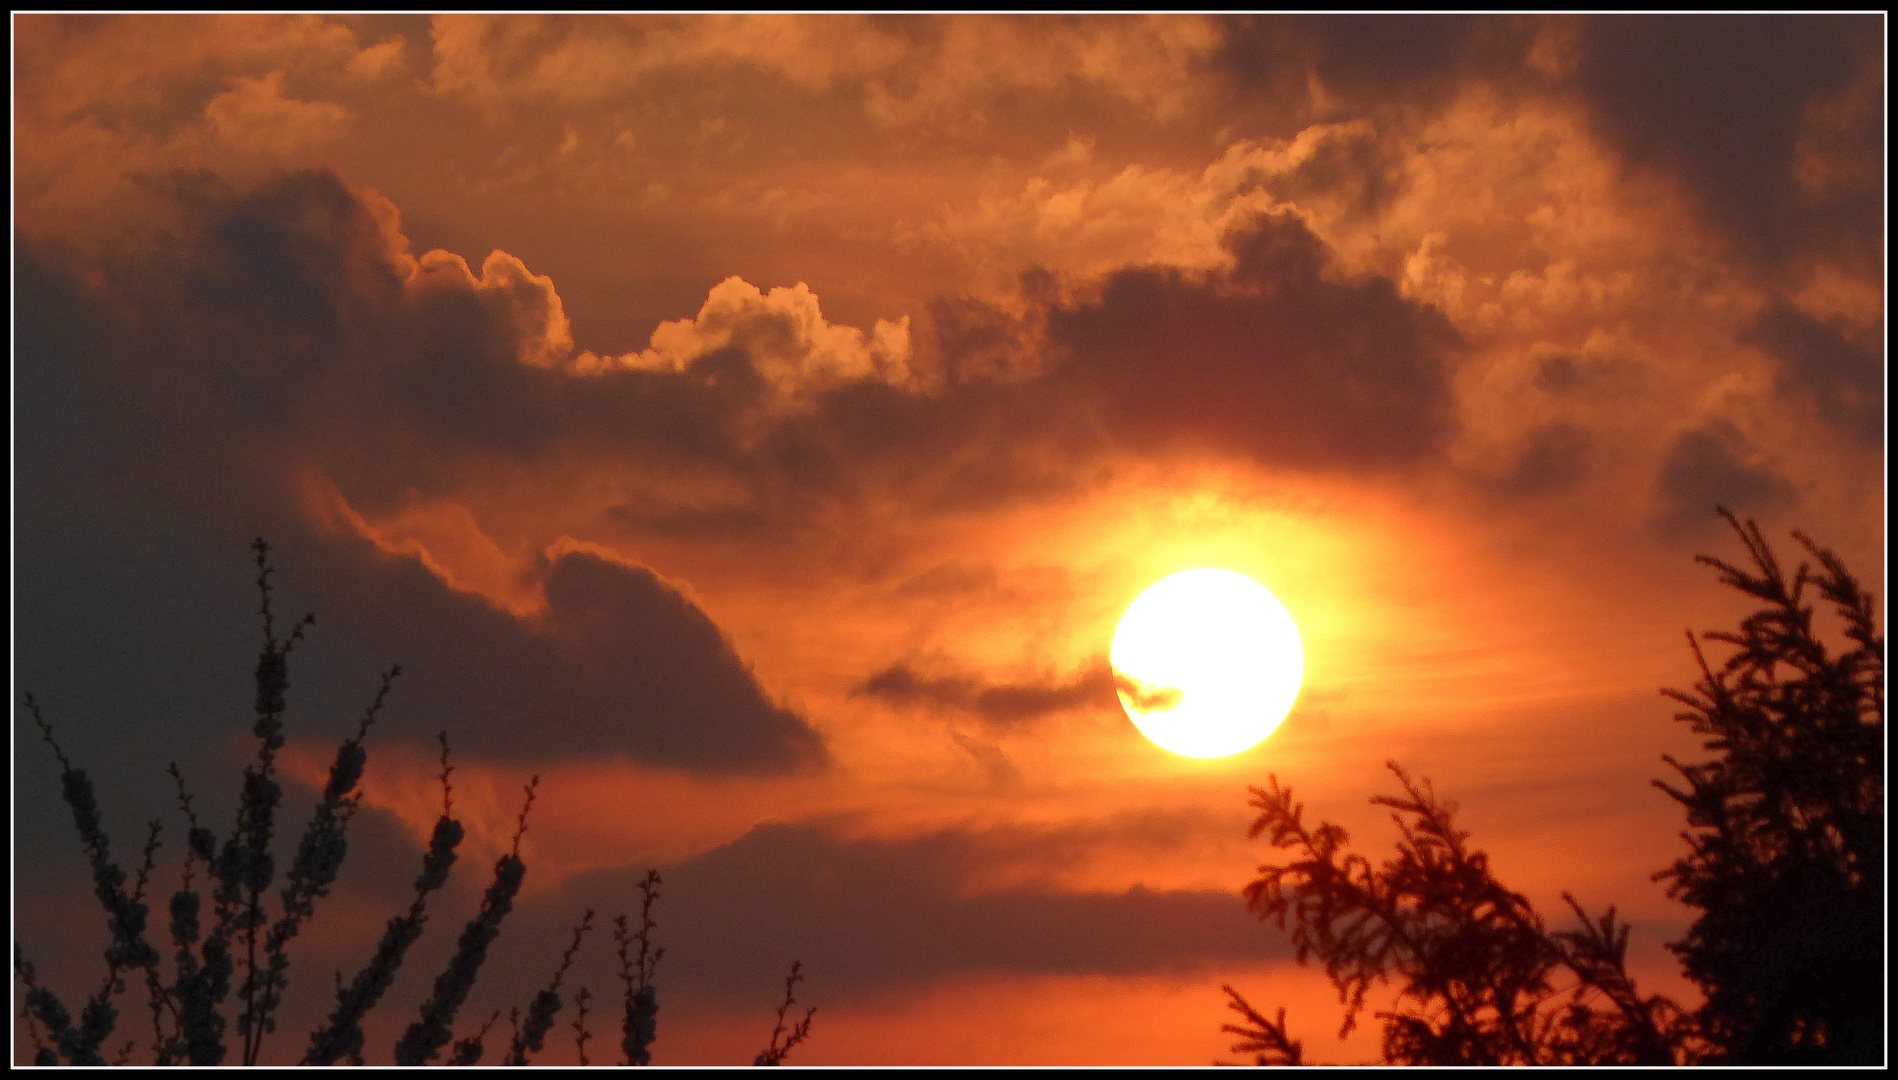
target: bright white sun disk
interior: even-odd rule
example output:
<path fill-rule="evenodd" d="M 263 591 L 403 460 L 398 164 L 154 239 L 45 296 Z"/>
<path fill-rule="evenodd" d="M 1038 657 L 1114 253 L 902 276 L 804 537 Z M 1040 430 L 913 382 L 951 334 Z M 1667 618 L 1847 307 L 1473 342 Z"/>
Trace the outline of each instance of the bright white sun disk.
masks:
<path fill-rule="evenodd" d="M 1124 709 L 1141 732 L 1163 748 L 1189 757 L 1212 758 L 1235 754 L 1260 742 L 1283 721 L 1299 692 L 1304 666 L 1303 644 L 1289 612 L 1264 586 L 1241 574 L 1221 569 L 1198 569 L 1179 572 L 1151 585 L 1127 608 L 1114 635 L 1110 655 Z"/>

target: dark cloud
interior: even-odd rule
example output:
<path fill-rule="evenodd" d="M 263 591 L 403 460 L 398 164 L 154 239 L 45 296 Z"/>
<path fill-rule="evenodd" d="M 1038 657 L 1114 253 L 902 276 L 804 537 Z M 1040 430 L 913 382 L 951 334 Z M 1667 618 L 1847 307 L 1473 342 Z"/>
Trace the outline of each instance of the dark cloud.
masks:
<path fill-rule="evenodd" d="M 1049 336 L 1067 359 L 1058 380 L 1097 403 L 1113 436 L 1143 450 L 1193 444 L 1269 464 L 1317 469 L 1396 470 L 1436 458 L 1452 433 L 1451 363 L 1463 346 L 1460 337 L 1439 310 L 1402 298 L 1391 280 L 1380 277 L 1346 278 L 1336 270 L 1327 247 L 1292 213 L 1261 215 L 1225 240 L 1236 262 L 1231 270 L 1199 275 L 1162 267 L 1127 268 L 1108 276 L 1097 298 L 1048 312 Z"/>
<path fill-rule="evenodd" d="M 1780 359 L 1779 391 L 1807 397 L 1815 403 L 1822 418 L 1845 435 L 1869 447 L 1881 444 L 1884 434 L 1885 367 L 1880 353 L 1849 338 L 1839 327 L 1826 324 L 1782 303 L 1765 312 L 1750 338 Z"/>
<path fill-rule="evenodd" d="M 520 363 L 516 330 L 533 315 L 503 317 L 473 302 L 462 308 L 460 373 L 487 390 L 418 421 L 399 391 L 403 364 L 447 363 L 454 350 L 435 338 L 404 352 L 431 320 L 412 311 L 384 273 L 387 234 L 366 227 L 367 210 L 330 178 L 305 174 L 225 206 L 201 233 L 166 252 L 173 275 L 95 274 L 56 250 L 23 249 L 16 284 L 21 448 L 17 513 L 18 678 L 60 711 L 81 747 L 189 757 L 193 748 L 159 744 L 182 736 L 204 748 L 243 716 L 246 655 L 256 652 L 245 544 L 260 532 L 277 544 L 285 608 L 316 610 L 322 622 L 297 657 L 291 690 L 296 723 L 358 712 L 377 671 L 396 661 L 406 668 L 389 724 L 397 737 L 422 738 L 445 728 L 467 754 L 529 763 L 619 757 L 706 771 L 782 771 L 821 763 L 824 749 L 810 725 L 767 693 L 705 613 L 649 571 L 574 550 L 526 569 L 522 588 L 545 594 L 545 613 L 525 619 L 451 587 L 413 556 L 387 556 L 356 536 L 327 534 L 310 518 L 290 480 L 293 467 L 316 462 L 359 490 L 399 493 L 446 481 L 470 441 L 501 455 L 528 452 L 493 414 L 530 416 L 550 434 L 559 430 L 558 375 Z M 441 397 L 455 401 L 453 373 L 440 371 Z"/>
<path fill-rule="evenodd" d="M 1546 392 L 1558 395 L 1567 394 L 1583 386 L 1590 381 L 1591 372 L 1588 366 L 1582 359 L 1571 354 L 1561 353 L 1547 356 L 1538 363 L 1534 377 L 1535 385 Z"/>
<path fill-rule="evenodd" d="M 1238 15 L 1225 20 L 1223 41 L 1214 65 L 1241 91 L 1264 101 L 1300 100 L 1322 120 L 1413 108 L 1434 109 L 1444 104 L 1462 76 L 1482 71 L 1494 76 L 1517 69 L 1534 31 L 1530 19 L 1438 14 L 1400 16 L 1333 14 L 1293 16 Z M 1312 79 L 1322 88 L 1323 98 L 1314 99 Z"/>
<path fill-rule="evenodd" d="M 1661 464 L 1658 483 L 1663 500 L 1662 525 L 1680 530 L 1714 522 L 1716 505 L 1740 512 L 1789 502 L 1793 493 L 1789 483 L 1765 467 L 1744 460 L 1745 437 L 1729 423 L 1715 419 L 1678 435 Z"/>
<path fill-rule="evenodd" d="M 894 705 L 953 710 L 973 715 L 997 727 L 1012 727 L 1052 715 L 1090 707 L 1104 707 L 1114 704 L 1115 677 L 1103 662 L 1065 680 L 1037 683 L 986 683 L 968 675 L 924 676 L 907 664 L 892 665 L 862 682 L 852 693 L 881 699 Z"/>
<path fill-rule="evenodd" d="M 228 596 L 248 537 L 265 532 L 294 560 L 325 623 L 349 627 L 343 678 L 402 661 L 426 724 L 469 730 L 468 751 L 525 760 L 606 753 L 697 768 L 788 768 L 821 756 L 809 727 L 767 695 L 702 614 L 645 571 L 574 554 L 527 571 L 522 588 L 546 590 L 546 617 L 527 621 L 449 587 L 411 558 L 382 559 L 367 544 L 318 535 L 289 478 L 314 469 L 371 520 L 510 468 L 517 475 L 576 457 L 638 474 L 678 466 L 727 478 L 745 495 L 721 506 L 642 504 L 624 520 L 677 536 L 771 535 L 779 548 L 837 503 L 895 491 L 924 513 L 1077 490 L 1109 468 L 1103 450 L 1144 453 L 1199 447 L 1282 467 L 1381 470 L 1428 461 L 1450 435 L 1449 363 L 1461 344 L 1436 310 L 1404 300 L 1387 279 L 1341 277 L 1324 245 L 1294 216 L 1267 215 L 1227 237 L 1234 268 L 1205 274 L 1141 266 L 1111 274 L 1089 298 L 1069 301 L 1045 274 L 1024 280 L 1025 314 L 995 329 L 993 311 L 963 303 L 936 344 L 954 377 L 923 391 L 860 376 L 820 389 L 792 408 L 774 399 L 757 350 L 782 354 L 787 330 L 771 312 L 679 370 L 616 369 L 579 375 L 561 367 L 571 350 L 551 285 L 499 252 L 474 271 L 433 256 L 413 280 L 391 212 L 328 173 L 307 171 L 238 194 L 198 178 L 179 184 L 180 232 L 131 245 L 100 266 L 28 244 L 20 259 L 21 537 L 22 609 L 30 620 L 67 605 L 59 641 L 111 640 L 125 652 L 140 647 L 128 632 L 101 632 L 112 606 L 96 565 L 124 566 Z M 880 691 L 962 709 L 1002 725 L 1112 697 L 1107 674 L 1095 671 L 1063 684 L 991 686 L 918 676 Z M 161 610 L 243 611 L 240 601 L 196 605 L 182 592 L 154 599 L 144 632 L 160 635 Z M 44 671 L 76 669 L 72 648 L 51 637 L 22 655 Z"/>
<path fill-rule="evenodd" d="M 384 555 L 364 540 L 315 537 L 292 531 L 277 554 L 286 608 L 314 610 L 320 618 L 292 665 L 292 732 L 308 734 L 310 720 L 358 711 L 378 670 L 398 661 L 403 668 L 383 737 L 417 742 L 445 729 L 459 751 L 476 759 L 537 765 L 562 761 L 628 759 L 707 772 L 780 772 L 815 766 L 826 759 L 821 739 L 797 712 L 771 698 L 720 630 L 695 605 L 649 571 L 575 551 L 547 561 L 538 578 L 548 602 L 544 614 L 524 619 L 450 587 L 413 557 Z M 167 713 L 236 716 L 245 678 L 243 625 L 256 602 L 234 595 L 249 581 L 240 547 L 232 541 L 222 567 L 227 583 L 206 591 L 228 609 L 215 615 L 194 609 L 207 601 L 174 588 L 159 589 L 157 604 L 121 598 L 115 609 L 99 581 L 74 581 L 97 568 L 69 566 L 40 552 L 22 552 L 21 562 L 37 579 L 23 600 L 40 600 L 44 587 L 74 583 L 50 628 L 62 637 L 135 610 L 151 640 L 134 642 L 123 628 L 102 636 L 105 649 L 194 652 L 215 644 L 227 662 L 220 672 L 200 660 L 184 669 L 202 671 L 203 686 L 187 689 L 158 671 L 146 686 L 127 679 L 109 688 L 113 701 L 98 701 L 99 689 L 80 692 L 79 704 L 118 706 L 155 696 Z M 117 550 L 95 540 L 126 573 L 162 573 L 151 556 L 163 556 L 192 583 L 216 572 L 218 533 L 166 537 L 167 545 Z M 22 681 L 65 698 L 82 674 L 67 643 L 48 639 L 46 620 L 34 612 L 31 645 L 20 652 Z M 109 731 L 150 714 L 152 704 L 117 710 Z M 133 522 L 175 534 L 177 523 L 144 517 Z M 171 551 L 195 539 L 209 551 Z M 210 527 L 227 534 L 242 522 Z"/>
<path fill-rule="evenodd" d="M 1874 269 L 1882 255 L 1883 116 L 1881 86 L 1884 28 L 1881 16 L 1792 14 L 1531 16 L 1411 15 L 1238 16 L 1227 19 L 1213 66 L 1246 102 L 1302 105 L 1267 135 L 1288 137 L 1309 121 L 1375 119 L 1381 124 L 1415 122 L 1445 107 L 1464 83 L 1477 81 L 1499 92 L 1584 101 L 1598 131 L 1630 163 L 1678 178 L 1706 218 L 1754 257 L 1774 261 L 1799 252 L 1820 253 Z M 1527 61 L 1540 35 L 1574 46 L 1574 70 L 1555 74 Z M 1353 183 L 1383 172 L 1359 159 Z M 1801 182 L 1801 154 L 1823 159 L 1815 166 Z"/>
<path fill-rule="evenodd" d="M 1248 914 L 1237 891 L 1129 889 L 1110 892 L 1074 892 L 1030 884 L 985 890 L 977 883 L 984 873 L 1011 866 L 1058 867 L 1101 845 L 1176 850 L 1213 824 L 1192 816 L 1147 814 L 1110 822 L 1106 828 L 979 834 L 949 831 L 904 840 L 851 839 L 817 825 L 769 823 L 714 851 L 665 870 L 659 935 L 667 950 L 661 983 L 689 993 L 752 997 L 781 979 L 790 959 L 798 958 L 829 999 L 861 1000 L 896 986 L 913 986 L 960 974 L 1189 974 L 1224 964 L 1267 961 L 1288 956 L 1289 949 Z M 515 916 L 525 924 L 558 926 L 583 906 L 610 913 L 625 909 L 639 874 L 615 869 L 582 876 Z"/>
<path fill-rule="evenodd" d="M 921 509 L 955 509 L 1072 491 L 1097 477 L 1103 448 L 1156 452 L 1188 444 L 1288 467 L 1382 470 L 1412 464 L 1439 451 L 1450 430 L 1449 362 L 1461 344 L 1440 312 L 1402 298 L 1388 279 L 1341 277 L 1324 245 L 1293 215 L 1265 215 L 1228 236 L 1234 269 L 1207 275 L 1140 266 L 1110 274 L 1090 300 L 1062 301 L 1046 274 L 1023 279 L 1027 315 L 1007 315 L 970 299 L 936 304 L 926 350 L 943 379 L 930 390 L 908 389 L 865 375 L 812 389 L 803 404 L 785 408 L 763 371 L 768 359 L 795 354 L 785 313 L 765 308 L 739 318 L 725 344 L 691 357 L 682 370 L 614 367 L 580 376 L 562 368 L 572 348 L 552 285 L 498 252 L 474 272 L 437 259 L 405 287 L 406 242 L 380 210 L 327 173 L 296 173 L 242 195 L 202 186 L 184 192 L 191 230 L 155 261 L 124 261 L 109 270 L 112 296 L 135 310 L 143 350 L 175 384 L 152 398 L 194 398 L 202 423 L 319 466 L 367 513 L 392 510 L 412 494 L 449 495 L 465 475 L 580 454 L 641 469 L 715 469 L 747 494 L 726 506 L 628 506 L 627 519 L 666 532 L 752 531 L 815 516 L 825 501 L 854 500 L 871 488 L 901 492 Z"/>
<path fill-rule="evenodd" d="M 895 493 L 923 512 L 976 509 L 1008 501 L 1072 493 L 1104 475 L 1109 452 L 1158 453 L 1205 449 L 1269 465 L 1326 470 L 1391 471 L 1423 464 L 1440 454 L 1452 431 L 1451 365 L 1464 346 L 1449 322 L 1437 309 L 1402 298 L 1389 278 L 1349 278 L 1337 270 L 1329 249 L 1293 214 L 1267 214 L 1228 234 L 1232 270 L 1196 274 L 1165 267 L 1126 267 L 1098 283 L 1072 283 L 1085 297 L 1072 300 L 1044 273 L 1024 277 L 1021 314 L 963 297 L 937 301 L 919 337 L 920 361 L 938 380 L 924 391 L 865 378 L 827 389 L 807 409 L 770 419 L 758 441 L 720 456 L 750 489 L 754 514 L 655 520 L 658 527 L 784 524 L 823 498 L 848 499 L 870 487 Z"/>
<path fill-rule="evenodd" d="M 1820 225 L 1864 237 L 1878 228 L 1880 209 L 1877 183 L 1839 207 L 1804 206 L 1795 173 L 1795 151 L 1814 104 L 1840 92 L 1868 65 L 1883 65 L 1884 20 L 1878 15 L 1741 15 L 1599 15 L 1581 22 L 1581 60 L 1574 83 L 1593 108 L 1599 127 L 1632 163 L 1660 168 L 1681 178 L 1711 220 L 1758 251 L 1776 255 Z M 1880 110 L 1855 119 L 1856 136 L 1831 149 L 1866 157 L 1876 178 L 1882 149 Z"/>
<path fill-rule="evenodd" d="M 1494 495 L 1509 499 L 1531 499 L 1561 491 L 1572 486 L 1583 476 L 1593 443 L 1593 434 L 1578 425 L 1562 421 L 1553 421 L 1532 427 L 1522 438 L 1506 471 L 1486 484 Z"/>

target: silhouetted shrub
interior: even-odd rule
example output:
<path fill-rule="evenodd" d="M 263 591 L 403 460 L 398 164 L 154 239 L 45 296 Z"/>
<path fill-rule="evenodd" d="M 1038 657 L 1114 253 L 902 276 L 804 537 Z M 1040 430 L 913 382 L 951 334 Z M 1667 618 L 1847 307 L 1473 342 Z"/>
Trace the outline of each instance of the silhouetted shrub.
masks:
<path fill-rule="evenodd" d="M 401 669 L 392 666 L 353 736 L 340 745 L 323 790 L 283 879 L 274 922 L 265 909 L 277 873 L 273 847 L 282 792 L 275 768 L 288 689 L 288 658 L 315 619 L 305 615 L 283 639 L 275 634 L 268 544 L 253 542 L 265 643 L 254 671 L 257 757 L 244 771 L 236 823 L 220 849 L 216 833 L 200 824 L 177 763 L 169 766 L 188 831 L 181 885 L 168 902 L 174 974 L 166 981 L 159 952 L 146 937 L 146 891 L 159 845 L 161 822 L 152 821 L 139 869 L 132 879 L 114 862 L 92 782 L 68 759 L 31 693 L 24 703 L 60 766 L 62 790 L 92 871 L 94 890 L 107 915 L 106 976 L 75 1019 L 16 944 L 15 973 L 25 987 L 24 1012 L 37 1064 L 103 1065 L 129 974 L 142 974 L 152 1018 L 154 1064 L 218 1065 L 236 1048 L 241 1064 L 258 1064 L 288 983 L 288 946 L 332 887 L 348 850 L 346 829 L 362 802 L 358 788 L 368 756 L 363 744 Z M 335 1008 L 311 1036 L 302 1064 L 365 1063 L 362 1022 L 387 992 L 427 920 L 427 900 L 446 883 L 465 832 L 453 814 L 448 741 L 441 735 L 442 812 L 434 826 L 409 909 L 389 922 L 371 958 L 347 985 L 338 977 Z M 528 783 L 510 851 L 496 860 L 493 881 L 427 999 L 392 1051 L 398 1065 L 434 1064 L 452 1044 L 452 1064 L 478 1064 L 498 1010 L 470 1037 L 454 1041 L 453 1024 L 520 889 L 526 870 L 519 849 L 539 777 Z M 624 1048 L 630 1064 L 650 1064 L 658 1004 L 652 977 L 662 950 L 651 943 L 658 873 L 650 872 L 642 884 L 641 929 L 630 933 L 625 914 L 615 918 L 626 987 Z M 510 1010 L 515 1024 L 505 1063 L 525 1066 L 542 1047 L 564 1004 L 560 987 L 592 923 L 588 910 L 549 983 L 522 1009 Z M 791 986 L 803 976 L 795 963 L 768 1054 L 773 1065 L 808 1035 L 810 1014 L 783 1039 Z M 586 1064 L 585 987 L 577 993 L 576 1044 Z M 225 1003 L 235 989 L 237 1047 L 227 1045 Z M 211 888 L 209 919 L 195 881 L 201 863 Z M 127 1040 L 112 1064 L 127 1064 L 138 1040 Z"/>
<path fill-rule="evenodd" d="M 1689 853 L 1658 875 L 1672 895 L 1700 911 L 1684 940 L 1669 946 L 1707 997 L 1697 1016 L 1719 1062 L 1751 1064 L 1879 1064 L 1884 1053 L 1883 642 L 1873 623 L 1872 599 L 1834 555 L 1794 532 L 1820 568 L 1801 564 L 1789 581 L 1754 523 L 1741 523 L 1721 510 L 1749 550 L 1753 572 L 1705 555 L 1698 560 L 1720 571 L 1722 582 L 1764 603 L 1736 632 L 1709 632 L 1701 637 L 1735 650 L 1715 668 L 1688 634 L 1701 675 L 1692 691 L 1664 691 L 1687 708 L 1676 716 L 1704 738 L 1712 759 L 1690 765 L 1666 758 L 1687 783 L 1680 789 L 1655 781 L 1687 811 Z M 1817 635 L 1805 590 L 1810 585 L 1834 608 L 1851 648 L 1835 655 Z"/>
<path fill-rule="evenodd" d="M 1628 930 L 1611 909 L 1595 920 L 1565 894 L 1580 923 L 1576 929 L 1551 933 L 1527 899 L 1496 881 L 1484 856 L 1453 823 L 1454 808 L 1392 763 L 1403 797 L 1375 797 L 1372 802 L 1391 808 L 1401 836 L 1396 856 L 1374 868 L 1362 855 L 1346 852 L 1346 831 L 1330 822 L 1308 828 L 1290 791 L 1271 777 L 1265 789 L 1253 789 L 1253 806 L 1261 811 L 1250 832 L 1295 855 L 1288 864 L 1265 866 L 1245 893 L 1250 911 L 1290 929 L 1298 961 L 1319 958 L 1347 1008 L 1340 1037 L 1352 1031 L 1373 987 L 1393 983 L 1399 992 L 1393 1009 L 1375 1014 L 1384 1022 L 1382 1057 L 1389 1064 L 1669 1064 L 1681 1061 L 1681 1010 L 1665 997 L 1642 997 L 1623 966 Z M 1243 1037 L 1234 1052 L 1255 1054 L 1258 1064 L 1303 1064 L 1301 1045 L 1286 1032 L 1283 1010 L 1268 1021 L 1228 985 L 1229 1005 L 1248 1022 L 1221 1029 Z M 1557 973 L 1566 974 L 1573 989 L 1557 989 Z"/>
<path fill-rule="evenodd" d="M 1700 913 L 1683 941 L 1669 945 L 1707 1000 L 1690 1014 L 1662 996 L 1641 996 L 1623 966 L 1629 929 L 1609 911 L 1594 920 L 1567 894 L 1578 928 L 1551 933 L 1525 898 L 1501 885 L 1452 819 L 1454 808 L 1391 763 L 1404 795 L 1372 799 L 1390 809 L 1401 834 L 1396 856 L 1377 866 L 1346 849 L 1348 835 L 1330 822 L 1311 827 L 1275 775 L 1252 796 L 1259 815 L 1250 833 L 1294 854 L 1290 863 L 1264 866 L 1245 892 L 1250 911 L 1290 929 L 1298 960 L 1320 959 L 1347 1010 L 1340 1037 L 1352 1031 L 1373 987 L 1392 984 L 1398 995 L 1383 1020 L 1382 1060 L 1394 1064 L 1878 1064 L 1883 1058 L 1883 644 L 1873 625 L 1872 599 L 1833 554 L 1795 532 L 1821 569 L 1802 564 L 1789 581 L 1753 521 L 1742 524 L 1722 507 L 1757 568 L 1751 572 L 1706 555 L 1697 560 L 1720 571 L 1721 581 L 1765 603 L 1738 628 L 1688 637 L 1702 676 L 1692 692 L 1664 690 L 1715 757 L 1692 765 L 1663 756 L 1688 782 L 1685 790 L 1655 782 L 1687 810 L 1689 853 L 1655 876 Z M 1228 985 L 1229 1005 L 1244 1021 L 1223 1027 L 1258 1064 L 1303 1064 L 1303 1047 L 1286 1029 L 1284 1009 L 1268 1019 Z M 1803 591 L 1810 584 L 1835 608 L 1852 649 L 1836 656 L 1819 638 Z M 1735 647 L 1717 668 L 1701 650 L 1701 640 Z M 1574 980 L 1569 990 L 1556 989 L 1558 972 Z"/>

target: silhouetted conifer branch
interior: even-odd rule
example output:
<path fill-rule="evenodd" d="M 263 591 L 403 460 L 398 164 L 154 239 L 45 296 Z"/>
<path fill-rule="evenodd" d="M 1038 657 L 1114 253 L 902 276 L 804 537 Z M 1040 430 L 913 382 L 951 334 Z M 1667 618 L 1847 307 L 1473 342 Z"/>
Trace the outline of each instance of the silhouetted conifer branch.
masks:
<path fill-rule="evenodd" d="M 186 825 L 181 880 L 169 903 L 169 931 L 176 972 L 169 985 L 158 975 L 159 952 L 144 939 L 147 899 L 163 826 L 153 821 L 132 881 L 112 860 L 94 786 L 63 750 L 30 694 L 24 701 L 61 768 L 62 787 L 108 919 L 107 974 L 76 1020 L 16 947 L 15 975 L 24 986 L 22 1012 L 37 1064 L 106 1064 L 102 1049 L 119 1017 L 113 1000 L 124 991 L 130 969 L 144 969 L 152 1010 L 155 1063 L 217 1065 L 228 1058 L 221 1004 L 232 992 L 240 937 L 245 969 L 237 1027 L 244 1036 L 241 1063 L 256 1062 L 286 990 L 288 946 L 335 881 L 347 850 L 345 829 L 360 804 L 365 740 L 400 669 L 391 668 L 353 736 L 340 746 L 283 881 L 276 922 L 265 916 L 263 897 L 274 877 L 275 814 L 283 799 L 274 764 L 285 743 L 282 717 L 287 691 L 287 658 L 314 620 L 307 616 L 279 639 L 274 621 L 268 544 L 254 543 L 264 643 L 255 672 L 258 754 L 244 769 L 232 834 L 222 842 L 200 819 L 178 763 L 167 764 Z M 373 956 L 348 984 L 335 973 L 335 1009 L 312 1034 L 304 1064 L 364 1063 L 362 1025 L 367 1012 L 385 997 L 409 948 L 421 936 L 429 896 L 444 886 L 465 832 L 454 817 L 448 740 L 441 732 L 442 811 L 430 838 L 409 910 L 390 921 Z M 508 853 L 497 860 L 494 879 L 416 1022 L 395 1046 L 398 1064 L 434 1061 L 452 1036 L 452 1024 L 525 878 L 522 843 L 540 777 L 527 783 Z M 660 875 L 650 871 L 642 884 L 641 924 L 635 932 L 624 915 L 615 920 L 627 997 L 623 1046 L 633 1063 L 649 1063 L 658 1010 L 652 979 L 664 950 L 651 941 Z M 549 985 L 523 1010 L 511 1009 L 511 1059 L 523 1064 L 542 1047 L 562 1005 L 560 990 L 594 914 L 586 912 Z M 807 1037 L 814 1009 L 789 1028 L 785 1024 L 801 969 L 794 964 L 768 1055 L 774 1062 Z M 497 1010 L 474 1036 L 454 1043 L 453 1063 L 476 1064 Z M 576 996 L 575 1044 L 585 1064 L 591 993 L 583 986 Z M 113 1063 L 125 1064 L 140 1042 L 133 1038 L 118 1051 Z M 212 900 L 207 914 L 197 878 L 200 863 Z"/>
<path fill-rule="evenodd" d="M 1583 930 L 1551 936 L 1528 901 L 1493 878 L 1485 854 L 1469 846 L 1467 833 L 1454 826 L 1455 807 L 1390 762 L 1403 796 L 1377 796 L 1372 802 L 1390 808 L 1400 837 L 1396 855 L 1377 867 L 1344 849 L 1348 835 L 1330 822 L 1308 829 L 1290 791 L 1271 776 L 1265 789 L 1253 789 L 1253 806 L 1261 811 L 1250 832 L 1293 854 L 1288 864 L 1263 866 L 1245 893 L 1251 911 L 1284 927 L 1290 922 L 1297 959 L 1320 958 L 1347 1011 L 1341 1037 L 1349 1032 L 1373 987 L 1391 981 L 1398 991 L 1394 1009 L 1375 1014 L 1384 1022 L 1382 1054 L 1388 1064 L 1569 1064 L 1581 1062 L 1667 1063 L 1677 1059 L 1653 1023 L 1673 1007 L 1662 998 L 1640 999 L 1622 966 L 1626 932 L 1609 915 L 1599 924 L 1583 919 Z M 1235 994 L 1233 1003 L 1252 1026 L 1225 1029 L 1244 1038 L 1233 1050 L 1256 1055 L 1260 1064 L 1285 1064 L 1297 1046 L 1279 1020 L 1268 1022 Z M 1552 981 L 1557 970 L 1573 973 L 1578 987 L 1565 1008 Z M 1597 991 L 1617 1000 L 1615 1011 L 1596 1011 L 1586 1000 Z"/>
<path fill-rule="evenodd" d="M 1245 1025 L 1222 1024 L 1221 1032 L 1240 1036 L 1242 1041 L 1234 1044 L 1231 1049 L 1234 1053 L 1254 1054 L 1256 1065 L 1303 1065 L 1302 1043 L 1290 1037 L 1285 1028 L 1285 1010 L 1281 1006 L 1275 1019 L 1267 1019 L 1257 1012 L 1244 997 L 1228 984 L 1221 987 L 1228 998 L 1228 1006 L 1245 1020 Z"/>
<path fill-rule="evenodd" d="M 37 1047 L 35 1065 L 55 1065 L 64 1053 L 69 1063 L 84 1064 L 89 1062 L 73 1060 L 84 1055 L 79 1046 L 79 1034 L 74 1026 L 69 1011 L 55 994 L 38 985 L 33 964 L 24 959 L 22 949 L 16 941 L 15 954 L 15 969 L 27 990 L 22 1005 Z M 36 1017 L 45 1027 L 54 1044 L 50 1047 L 42 1044 L 33 1022 Z"/>
<path fill-rule="evenodd" d="M 1755 1064 L 1864 1064 L 1882 1061 L 1884 1050 L 1883 641 L 1875 626 L 1872 599 L 1834 554 L 1793 533 L 1820 567 L 1802 563 L 1789 578 L 1753 520 L 1744 523 L 1720 508 L 1752 559 L 1750 569 L 1704 554 L 1696 560 L 1720 572 L 1720 582 L 1762 602 L 1737 630 L 1688 635 L 1700 677 L 1691 691 L 1663 690 L 1686 709 L 1675 716 L 1704 738 L 1711 760 L 1689 764 L 1665 755 L 1686 786 L 1654 783 L 1686 810 L 1688 853 L 1658 875 L 1673 896 L 1702 911 L 1683 940 L 1669 945 L 1707 997 L 1695 1018 L 1713 1062 Z M 1818 636 L 1804 591 L 1809 584 L 1832 606 L 1852 647 L 1837 653 Z M 1731 647 L 1724 660 L 1712 664 L 1700 646 L 1702 641 Z"/>
<path fill-rule="evenodd" d="M 175 977 L 171 992 L 177 1003 L 178 1020 L 175 1031 L 156 1056 L 156 1064 L 167 1065 L 211 1055 L 210 1046 L 221 1036 L 221 1023 L 214 1027 L 211 1020 L 214 1014 L 196 951 L 199 944 L 201 896 L 194 887 L 194 868 L 199 861 L 210 867 L 215 857 L 216 839 L 212 831 L 201 826 L 192 806 L 192 799 L 176 761 L 167 766 L 176 783 L 180 808 L 187 821 L 187 841 L 181 886 L 171 897 L 169 908 L 171 934 L 174 948 Z"/>

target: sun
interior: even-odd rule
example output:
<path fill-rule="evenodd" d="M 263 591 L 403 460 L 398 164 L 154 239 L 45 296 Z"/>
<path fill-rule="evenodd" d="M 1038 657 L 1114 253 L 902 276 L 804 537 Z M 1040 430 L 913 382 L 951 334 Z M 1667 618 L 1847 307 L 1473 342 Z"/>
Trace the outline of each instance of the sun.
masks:
<path fill-rule="evenodd" d="M 1221 569 L 1196 569 L 1177 572 L 1149 586 L 1126 608 L 1109 649 L 1120 700 L 1134 725 L 1151 741 L 1174 753 L 1197 758 L 1225 757 L 1256 745 L 1280 725 L 1297 696 L 1303 676 L 1304 656 L 1300 635 L 1287 609 L 1263 585 L 1241 574 Z"/>

